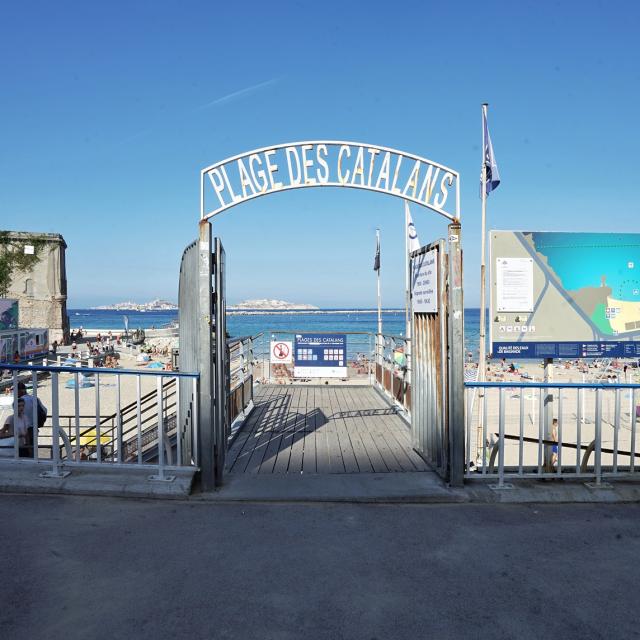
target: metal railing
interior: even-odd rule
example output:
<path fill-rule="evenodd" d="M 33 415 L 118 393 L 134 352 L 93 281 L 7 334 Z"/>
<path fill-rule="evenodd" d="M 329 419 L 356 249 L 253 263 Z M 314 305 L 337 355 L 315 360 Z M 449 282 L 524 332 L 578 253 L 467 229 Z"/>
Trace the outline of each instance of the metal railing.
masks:
<path fill-rule="evenodd" d="M 150 478 L 161 480 L 173 479 L 166 472 L 185 466 L 196 466 L 197 452 L 184 450 L 183 442 L 197 442 L 198 396 L 199 375 L 195 373 L 146 370 L 50 366 L 2 365 L 12 373 L 13 390 L 10 408 L 12 415 L 24 420 L 19 411 L 17 383 L 19 378 L 31 386 L 31 414 L 26 424 L 38 425 L 38 405 L 39 401 L 49 410 L 46 421 L 20 441 L 14 437 L 12 455 L 5 455 L 0 459 L 23 463 L 35 463 L 49 468 L 41 475 L 56 477 L 64 476 L 72 466 L 101 465 L 113 467 L 145 467 L 155 472 Z M 181 409 L 179 379 L 191 379 L 187 409 Z M 38 374 L 49 374 L 46 380 L 38 380 Z M 182 437 L 188 432 L 189 438 Z"/>
<path fill-rule="evenodd" d="M 233 438 L 239 425 L 253 408 L 253 392 L 255 353 L 254 344 L 264 335 L 260 333 L 254 336 L 244 336 L 227 340 L 227 345 L 229 352 L 229 360 L 230 382 L 228 400 L 228 412 L 229 421 L 227 437 Z"/>
<path fill-rule="evenodd" d="M 375 374 L 372 384 L 382 391 L 388 398 L 401 405 L 406 414 L 410 416 L 411 406 L 411 370 L 410 339 L 400 336 L 379 333 L 376 337 L 375 366 Z"/>
<path fill-rule="evenodd" d="M 640 417 L 640 385 L 616 383 L 598 384 L 591 383 L 467 382 L 465 386 L 466 418 L 466 478 L 497 478 L 499 488 L 507 488 L 509 478 L 582 478 L 594 481 L 593 487 L 603 486 L 603 480 L 609 477 L 636 477 L 640 455 L 637 444 L 637 424 Z M 484 422 L 479 421 L 481 404 L 484 411 Z"/>

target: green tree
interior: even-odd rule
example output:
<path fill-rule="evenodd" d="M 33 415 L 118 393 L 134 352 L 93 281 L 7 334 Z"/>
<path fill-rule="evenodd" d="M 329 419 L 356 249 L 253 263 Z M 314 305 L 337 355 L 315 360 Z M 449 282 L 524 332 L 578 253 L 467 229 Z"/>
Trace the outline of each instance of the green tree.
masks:
<path fill-rule="evenodd" d="M 0 297 L 6 297 L 15 275 L 28 272 L 40 261 L 46 241 L 37 235 L 25 233 L 18 234 L 7 231 L 0 231 Z M 24 253 L 27 245 L 34 247 L 33 253 Z"/>

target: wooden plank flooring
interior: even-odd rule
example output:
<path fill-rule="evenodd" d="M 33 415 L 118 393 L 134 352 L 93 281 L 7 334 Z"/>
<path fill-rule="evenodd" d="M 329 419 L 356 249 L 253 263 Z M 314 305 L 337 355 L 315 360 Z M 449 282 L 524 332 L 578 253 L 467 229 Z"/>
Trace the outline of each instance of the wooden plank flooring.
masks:
<path fill-rule="evenodd" d="M 254 391 L 254 410 L 227 454 L 226 473 L 297 474 L 304 473 L 372 473 L 427 471 L 428 467 L 412 449 L 409 428 L 373 389 L 366 387 L 329 385 L 325 386 L 301 386 L 263 385 Z"/>

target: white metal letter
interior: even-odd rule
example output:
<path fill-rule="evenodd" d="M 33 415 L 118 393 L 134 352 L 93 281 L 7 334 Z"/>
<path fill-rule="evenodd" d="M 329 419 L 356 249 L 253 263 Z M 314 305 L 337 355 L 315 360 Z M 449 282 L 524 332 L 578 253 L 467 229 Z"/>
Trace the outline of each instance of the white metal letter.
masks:
<path fill-rule="evenodd" d="M 261 168 L 256 175 L 255 164 L 262 165 L 262 162 L 258 154 L 251 154 L 249 158 L 249 165 L 251 173 L 254 183 L 259 189 L 262 194 L 268 189 L 268 184 L 265 172 Z M 259 182 L 258 177 L 260 180 Z"/>
<path fill-rule="evenodd" d="M 423 181 L 422 186 L 418 195 L 417 199 L 422 201 L 426 204 L 428 204 L 436 181 L 440 171 L 440 169 L 436 167 L 435 174 L 433 172 L 434 167 L 429 165 L 427 172 Z"/>
<path fill-rule="evenodd" d="M 351 183 L 353 185 L 359 177 L 361 187 L 364 186 L 364 149 L 361 145 L 359 148 L 358 146 L 358 151 L 353 172 Z"/>
<path fill-rule="evenodd" d="M 418 159 L 415 163 L 402 194 L 404 196 L 408 196 L 408 192 L 412 187 L 412 197 L 415 198 L 416 194 L 419 172 L 421 163 Z"/>
<path fill-rule="evenodd" d="M 278 164 L 272 164 L 270 160 L 271 156 L 276 154 L 276 150 L 272 149 L 264 153 L 267 170 L 271 189 L 276 190 L 282 189 L 284 183 L 280 182 L 275 182 L 273 174 L 278 171 Z"/>
<path fill-rule="evenodd" d="M 242 158 L 237 159 L 237 163 L 243 195 L 243 199 L 247 197 L 247 187 L 250 188 L 253 195 L 257 195 L 257 191 L 245 166 Z"/>
<path fill-rule="evenodd" d="M 384 191 L 389 189 L 388 181 L 389 183 L 390 159 L 390 152 L 386 151 L 383 160 L 378 177 L 376 183 L 375 188 L 380 190 L 382 180 L 386 181 L 385 182 Z"/>
<path fill-rule="evenodd" d="M 221 205 L 225 206 L 225 202 L 221 195 L 225 188 L 223 177 L 218 169 L 214 169 L 208 173 L 209 178 L 219 200 Z"/>
<path fill-rule="evenodd" d="M 324 168 L 324 172 L 322 175 L 319 167 L 316 172 L 317 178 L 319 183 L 324 184 L 328 183 L 329 179 L 329 168 L 327 163 L 325 159 L 321 157 L 321 154 L 326 157 L 328 154 L 327 146 L 325 144 L 321 144 L 317 146 L 317 162 Z"/>
<path fill-rule="evenodd" d="M 301 178 L 302 180 L 300 161 L 296 147 L 287 147 L 285 150 L 287 160 L 289 175 L 289 182 L 292 186 L 301 184 Z M 291 160 L 292 155 L 295 159 L 296 169 L 297 174 L 294 178 L 293 166 Z"/>
<path fill-rule="evenodd" d="M 392 182 L 391 190 L 393 193 L 400 194 L 400 189 L 396 186 L 398 178 L 399 172 L 403 157 L 402 155 L 398 155 L 398 157 L 394 173 L 393 184 Z"/>
<path fill-rule="evenodd" d="M 372 187 L 372 175 L 374 167 L 375 160 L 375 156 L 379 153 L 379 150 L 374 148 L 368 148 L 367 150 L 370 155 L 369 166 L 367 185 L 368 187 Z"/>
<path fill-rule="evenodd" d="M 449 187 L 453 185 L 453 176 L 450 172 L 446 172 L 443 176 L 441 181 L 440 188 L 440 194 L 436 194 L 434 198 L 434 206 L 439 209 L 442 209 L 444 206 L 448 197 L 447 182 Z"/>
<path fill-rule="evenodd" d="M 342 165 L 341 167 L 343 153 L 346 153 L 347 157 L 351 157 L 351 148 L 347 145 L 341 145 L 338 156 L 338 179 L 341 184 L 345 184 L 349 178 L 350 172 L 351 171 L 347 170 L 343 177 L 342 173 Z"/>
<path fill-rule="evenodd" d="M 302 161 L 304 180 L 304 185 L 308 184 L 311 185 L 316 183 L 315 178 L 310 178 L 308 174 L 308 168 L 313 167 L 313 159 L 308 159 L 306 155 L 307 151 L 311 151 L 313 149 L 313 145 L 309 144 L 301 146 L 302 156 Z"/>

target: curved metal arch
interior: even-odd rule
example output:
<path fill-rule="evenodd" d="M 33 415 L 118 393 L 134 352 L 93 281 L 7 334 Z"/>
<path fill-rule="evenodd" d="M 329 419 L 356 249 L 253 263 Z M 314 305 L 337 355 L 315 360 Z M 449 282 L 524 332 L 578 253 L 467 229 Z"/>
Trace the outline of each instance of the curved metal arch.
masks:
<path fill-rule="evenodd" d="M 261 196 L 294 189 L 318 187 L 343 187 L 368 190 L 394 196 L 419 205 L 429 209 L 451 221 L 460 221 L 460 191 L 459 186 L 460 176 L 458 172 L 440 163 L 435 162 L 423 157 L 393 148 L 353 141 L 323 140 L 312 140 L 285 143 L 256 149 L 233 156 L 211 165 L 201 170 L 201 219 L 209 219 L 233 207 Z M 205 180 L 206 176 L 235 162 L 243 161 L 257 155 L 289 148 L 301 148 L 309 145 L 314 149 L 320 145 L 340 147 L 344 146 L 377 150 L 378 152 L 387 153 L 418 162 L 444 172 L 444 176 L 450 175 L 449 187 L 455 182 L 455 213 L 449 213 L 433 205 L 406 194 L 368 185 L 333 181 L 292 184 L 284 185 L 278 188 L 266 188 L 259 192 L 250 194 L 229 202 L 207 213 L 205 211 Z"/>

